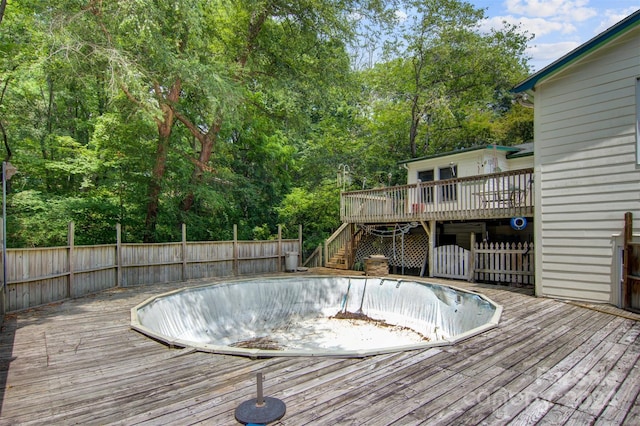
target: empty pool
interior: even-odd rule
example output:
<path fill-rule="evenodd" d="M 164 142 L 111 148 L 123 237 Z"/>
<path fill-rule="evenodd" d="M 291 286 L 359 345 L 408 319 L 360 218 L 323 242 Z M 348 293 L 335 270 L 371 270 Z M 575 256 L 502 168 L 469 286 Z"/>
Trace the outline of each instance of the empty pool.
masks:
<path fill-rule="evenodd" d="M 503 309 L 482 295 L 447 286 L 410 280 L 366 277 L 337 277 L 296 275 L 233 281 L 183 289 L 152 297 L 131 310 L 131 328 L 172 346 L 189 347 L 206 352 L 254 357 L 293 356 L 364 356 L 450 344 L 495 327 Z"/>

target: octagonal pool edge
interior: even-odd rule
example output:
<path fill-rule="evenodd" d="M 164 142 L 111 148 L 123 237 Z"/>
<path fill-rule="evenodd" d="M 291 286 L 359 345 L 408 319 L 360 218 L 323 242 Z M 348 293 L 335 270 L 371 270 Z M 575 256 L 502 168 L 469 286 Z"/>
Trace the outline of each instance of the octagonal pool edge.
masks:
<path fill-rule="evenodd" d="M 349 276 L 282 275 L 257 278 L 228 280 L 183 288 L 153 296 L 131 309 L 131 328 L 172 347 L 192 348 L 197 351 L 254 358 L 307 356 L 342 357 L 363 357 L 387 353 L 450 345 L 497 327 L 503 308 L 482 294 L 445 284 L 437 284 L 417 278 Z M 344 310 L 350 312 L 360 311 L 374 318 L 381 318 L 389 324 L 405 327 L 423 334 L 430 334 L 429 341 L 391 346 L 343 348 L 270 349 L 232 346 L 229 342 L 239 338 L 232 333 L 245 332 L 247 338 L 270 332 L 268 321 L 288 321 L 289 325 L 299 323 L 299 318 L 329 316 Z M 477 317 L 483 320 L 476 324 Z M 480 311 L 469 310 L 479 307 Z"/>

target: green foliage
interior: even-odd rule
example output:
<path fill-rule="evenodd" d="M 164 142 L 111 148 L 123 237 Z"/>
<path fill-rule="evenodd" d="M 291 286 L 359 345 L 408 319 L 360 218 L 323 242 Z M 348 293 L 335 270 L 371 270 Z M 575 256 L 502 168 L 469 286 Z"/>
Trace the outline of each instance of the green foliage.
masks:
<path fill-rule="evenodd" d="M 371 122 L 371 132 L 392 141 L 391 152 L 397 152 L 397 141 L 404 140 L 402 152 L 406 158 L 435 154 L 484 143 L 514 143 L 503 139 L 520 135 L 497 130 L 505 127 L 501 123 L 514 104 L 508 90 L 526 75 L 527 70 L 524 51 L 529 36 L 521 33 L 517 27 L 508 26 L 488 33 L 481 33 L 475 28 L 485 13 L 466 2 L 455 0 L 431 0 L 416 2 L 406 2 L 415 12 L 399 30 L 396 43 L 386 45 L 387 61 L 366 72 L 366 78 L 370 86 L 375 117 L 380 119 Z"/>
<path fill-rule="evenodd" d="M 292 189 L 277 209 L 280 219 L 285 226 L 295 228 L 297 224 L 303 224 L 304 242 L 304 250 L 309 251 L 314 249 L 321 243 L 336 229 L 340 226 L 339 215 L 339 190 L 333 181 L 324 181 L 316 190 L 312 191 L 297 187 Z"/>
<path fill-rule="evenodd" d="M 9 247 L 54 246 L 62 246 L 67 244 L 68 222 L 74 222 L 76 231 L 75 243 L 81 245 L 115 243 L 117 218 L 118 210 L 116 201 L 105 196 L 101 197 L 82 198 L 78 197 L 56 197 L 33 190 L 25 190 L 17 193 L 13 196 L 9 207 L 11 215 L 7 216 L 8 238 L 7 243 Z"/>
<path fill-rule="evenodd" d="M 340 225 L 338 172 L 347 168 L 350 179 L 343 189 L 352 190 L 405 183 L 406 177 L 396 162 L 412 157 L 472 145 L 479 141 L 513 144 L 532 139 L 532 112 L 513 103 L 508 89 L 527 73 L 523 50 L 526 37 L 513 27 L 490 33 L 478 33 L 474 26 L 484 14 L 467 3 L 455 0 L 398 1 L 314 0 L 299 1 L 151 0 L 100 2 L 14 0 L 9 5 L 0 31 L 0 118 L 18 173 L 10 182 L 8 194 L 8 230 L 10 246 L 66 245 L 68 221 L 75 221 L 77 244 L 113 243 L 116 223 L 121 223 L 124 241 L 178 241 L 185 222 L 188 240 L 230 240 L 237 224 L 240 239 L 271 238 L 280 223 L 287 238 L 297 237 L 298 225 L 303 225 L 305 250 L 313 249 Z M 384 30 L 391 30 L 384 56 L 371 69 L 353 70 L 349 47 L 379 39 Z M 410 12 L 411 19 L 388 26 L 397 6 Z"/>

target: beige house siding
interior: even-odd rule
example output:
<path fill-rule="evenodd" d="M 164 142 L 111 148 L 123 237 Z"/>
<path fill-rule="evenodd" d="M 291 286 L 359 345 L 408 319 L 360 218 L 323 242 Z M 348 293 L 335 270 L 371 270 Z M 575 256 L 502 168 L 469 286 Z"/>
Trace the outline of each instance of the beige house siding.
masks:
<path fill-rule="evenodd" d="M 426 170 L 436 170 L 448 167 L 451 162 L 457 167 L 457 177 L 466 177 L 487 174 L 502 171 L 508 171 L 529 168 L 533 167 L 533 156 L 527 156 L 514 159 L 506 159 L 507 152 L 501 150 L 481 149 L 467 152 L 412 162 L 407 165 L 408 169 L 407 174 L 407 184 L 415 184 L 417 181 L 418 172 Z M 438 180 L 438 173 L 435 173 L 435 180 Z"/>
<path fill-rule="evenodd" d="M 631 211 L 640 221 L 640 171 L 636 163 L 636 136 L 635 131 L 636 109 L 636 80 L 640 75 L 640 28 L 636 28 L 539 84 L 535 91 L 535 147 L 536 197 L 535 210 L 537 272 L 536 291 L 538 295 L 618 304 L 619 290 L 619 235 L 623 229 L 625 211 Z"/>

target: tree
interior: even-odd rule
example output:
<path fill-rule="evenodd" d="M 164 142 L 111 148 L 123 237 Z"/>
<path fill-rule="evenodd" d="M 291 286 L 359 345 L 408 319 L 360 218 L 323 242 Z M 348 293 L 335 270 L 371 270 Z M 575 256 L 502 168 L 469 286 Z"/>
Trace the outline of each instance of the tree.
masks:
<path fill-rule="evenodd" d="M 478 22 L 484 18 L 484 12 L 460 0 L 427 0 L 405 3 L 413 12 L 402 27 L 396 43 L 389 43 L 386 48 L 387 62 L 379 64 L 370 73 L 373 92 L 372 102 L 377 110 L 404 111 L 405 121 L 399 123 L 407 136 L 407 156 L 411 157 L 455 149 L 491 139 L 490 129 L 485 126 L 475 126 L 470 123 L 496 120 L 510 108 L 507 98 L 509 89 L 527 73 L 524 51 L 528 38 L 515 27 L 505 24 L 505 29 L 482 33 L 477 30 Z"/>
<path fill-rule="evenodd" d="M 353 70 L 350 45 L 371 42 L 398 2 L 344 0 L 264 1 L 197 0 L 61 1 L 55 3 L 24 0 L 9 2 L 0 25 L 0 131 L 5 142 L 5 158 L 11 153 L 20 172 L 12 181 L 9 230 L 12 244 L 57 244 L 63 242 L 67 221 L 72 218 L 89 242 L 110 242 L 114 223 L 121 223 L 127 241 L 165 241 L 180 238 L 180 223 L 186 223 L 190 239 L 229 238 L 233 224 L 240 224 L 241 237 L 252 237 L 254 228 L 264 234 L 282 224 L 294 230 L 302 219 L 304 227 L 318 242 L 336 227 L 339 189 L 334 182 L 340 164 L 350 167 L 352 189 L 405 182 L 396 161 L 480 141 L 525 141 L 530 133 L 530 111 L 512 105 L 508 86 L 522 70 L 521 37 L 514 27 L 483 35 L 472 28 L 481 14 L 459 1 L 404 2 L 419 19 L 398 27 L 405 39 L 372 69 Z M 371 31 L 368 38 L 357 32 L 361 30 Z"/>
<path fill-rule="evenodd" d="M 94 0 L 81 9 L 71 8 L 64 19 L 57 21 L 64 24 L 63 39 L 77 40 L 77 47 L 60 49 L 87 52 L 110 69 L 119 85 L 133 103 L 148 111 L 158 127 L 158 142 L 154 156 L 155 162 L 149 181 L 145 241 L 152 241 L 155 237 L 160 197 L 167 166 L 168 151 L 174 148 L 171 133 L 178 120 L 197 141 L 198 146 L 190 160 L 193 166 L 189 186 L 180 204 L 182 210 L 187 213 L 194 204 L 195 189 L 202 181 L 203 174 L 215 171 L 210 158 L 224 128 L 230 131 L 236 126 L 236 113 L 241 102 L 256 87 L 282 89 L 286 84 L 272 82 L 282 79 L 286 82 L 305 76 L 300 66 L 308 67 L 309 60 L 317 67 L 321 58 L 313 55 L 317 50 L 314 45 L 328 45 L 337 41 L 342 47 L 354 28 L 349 20 L 350 12 L 359 7 L 379 6 L 379 2 L 311 0 L 301 2 L 275 1 L 268 2 L 211 0 L 191 1 L 161 1 L 139 0 L 128 2 L 105 2 Z M 282 41 L 292 52 L 301 53 L 297 45 L 311 47 L 307 54 L 294 56 L 277 44 Z"/>

